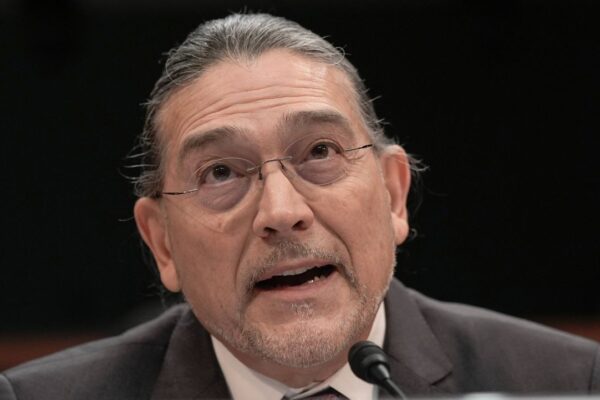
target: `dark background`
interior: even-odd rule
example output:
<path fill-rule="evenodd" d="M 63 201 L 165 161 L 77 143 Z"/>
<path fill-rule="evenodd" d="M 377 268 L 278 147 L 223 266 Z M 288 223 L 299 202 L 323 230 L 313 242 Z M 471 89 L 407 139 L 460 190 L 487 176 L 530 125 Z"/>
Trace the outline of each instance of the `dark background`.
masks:
<path fill-rule="evenodd" d="M 133 197 L 129 183 L 121 176 L 126 156 L 143 124 L 143 103 L 161 71 L 162 54 L 181 41 L 199 22 L 245 8 L 286 16 L 319 33 L 346 50 L 375 96 L 378 113 L 388 122 L 387 130 L 430 167 L 422 179 L 421 206 L 412 223 L 418 234 L 401 253 L 398 276 L 408 284 L 436 298 L 475 304 L 516 315 L 538 318 L 553 316 L 596 318 L 600 317 L 599 191 L 598 140 L 600 8 L 595 1 L 382 1 L 371 3 L 296 1 L 128 1 L 13 1 L 0 3 L 0 94 L 2 145 L 2 231 L 0 290 L 0 332 L 19 332 L 96 329 L 124 326 L 159 303 L 151 272 L 144 264 L 132 214 Z"/>

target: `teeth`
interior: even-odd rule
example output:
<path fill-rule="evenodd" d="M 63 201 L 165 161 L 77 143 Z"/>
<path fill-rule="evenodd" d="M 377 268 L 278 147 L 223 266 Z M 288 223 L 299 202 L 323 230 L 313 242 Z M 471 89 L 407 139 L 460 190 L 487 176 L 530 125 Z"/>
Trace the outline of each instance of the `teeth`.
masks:
<path fill-rule="evenodd" d="M 315 276 L 314 278 L 306 282 L 307 284 L 311 284 L 320 280 L 320 279 L 324 279 L 326 277 L 324 276 Z"/>
<path fill-rule="evenodd" d="M 314 267 L 307 267 L 305 268 L 301 268 L 284 272 L 279 275 L 282 276 L 286 276 L 297 275 L 305 272 Z"/>

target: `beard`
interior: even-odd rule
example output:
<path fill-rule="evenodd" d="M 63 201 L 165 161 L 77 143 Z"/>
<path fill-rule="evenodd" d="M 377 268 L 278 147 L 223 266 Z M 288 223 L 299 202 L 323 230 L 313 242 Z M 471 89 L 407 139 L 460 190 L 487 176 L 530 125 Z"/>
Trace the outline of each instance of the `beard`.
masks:
<path fill-rule="evenodd" d="M 262 326 L 247 324 L 242 332 L 243 345 L 247 350 L 255 355 L 284 366 L 298 368 L 308 368 L 324 364 L 337 356 L 343 351 L 352 345 L 362 333 L 369 330 L 378 308 L 380 301 L 375 298 L 370 299 L 365 296 L 361 296 L 353 300 L 350 312 L 340 312 L 334 317 L 325 319 L 315 317 L 313 309 L 310 304 L 291 305 L 297 320 L 283 332 L 279 332 L 266 329 Z"/>
<path fill-rule="evenodd" d="M 327 260 L 338 267 L 338 272 L 342 274 L 352 290 L 352 296 L 348 306 L 336 311 L 334 315 L 322 316 L 309 301 L 290 304 L 289 311 L 294 317 L 292 322 L 283 327 L 266 325 L 255 321 L 248 321 L 245 317 L 245 306 L 240 307 L 233 322 L 233 329 L 225 329 L 214 324 L 210 321 L 202 321 L 206 328 L 230 347 L 250 356 L 270 361 L 283 366 L 295 368 L 308 368 L 318 366 L 331 360 L 350 347 L 365 332 L 369 332 L 379 307 L 386 293 L 394 271 L 394 265 L 390 267 L 385 283 L 379 291 L 373 293 L 364 285 L 358 284 L 352 267 L 337 255 L 325 250 L 293 242 L 282 242 L 264 259 L 254 264 L 261 266 L 249 269 L 253 272 L 244 278 L 247 283 L 247 295 L 242 304 L 249 305 L 257 279 L 281 260 L 312 256 Z"/>

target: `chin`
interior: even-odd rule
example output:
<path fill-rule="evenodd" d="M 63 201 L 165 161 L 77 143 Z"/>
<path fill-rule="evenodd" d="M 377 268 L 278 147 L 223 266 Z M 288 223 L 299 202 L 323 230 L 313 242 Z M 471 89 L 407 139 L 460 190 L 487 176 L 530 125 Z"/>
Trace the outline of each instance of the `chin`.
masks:
<path fill-rule="evenodd" d="M 250 354 L 283 366 L 294 368 L 309 368 L 321 365 L 340 357 L 342 353 L 345 361 L 345 353 L 352 344 L 363 336 L 368 335 L 379 304 L 379 300 L 362 298 L 357 301 L 351 309 L 338 309 L 337 315 L 315 316 L 313 311 L 308 304 L 298 305 L 294 311 L 297 318 L 293 321 L 277 326 L 248 324 L 242 332 L 242 346 Z"/>

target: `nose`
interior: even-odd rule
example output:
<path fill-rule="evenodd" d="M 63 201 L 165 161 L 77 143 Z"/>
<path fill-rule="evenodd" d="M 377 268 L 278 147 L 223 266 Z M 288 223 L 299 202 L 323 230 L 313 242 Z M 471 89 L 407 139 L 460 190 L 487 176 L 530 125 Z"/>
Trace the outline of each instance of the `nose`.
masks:
<path fill-rule="evenodd" d="M 312 210 L 306 202 L 304 196 L 298 192 L 288 178 L 279 167 L 278 163 L 272 163 L 273 170 L 263 176 L 262 182 L 263 186 L 257 212 L 253 222 L 253 230 L 255 234 L 265 239 L 287 237 L 301 232 L 309 228 L 312 224 L 314 220 L 314 215 Z"/>

